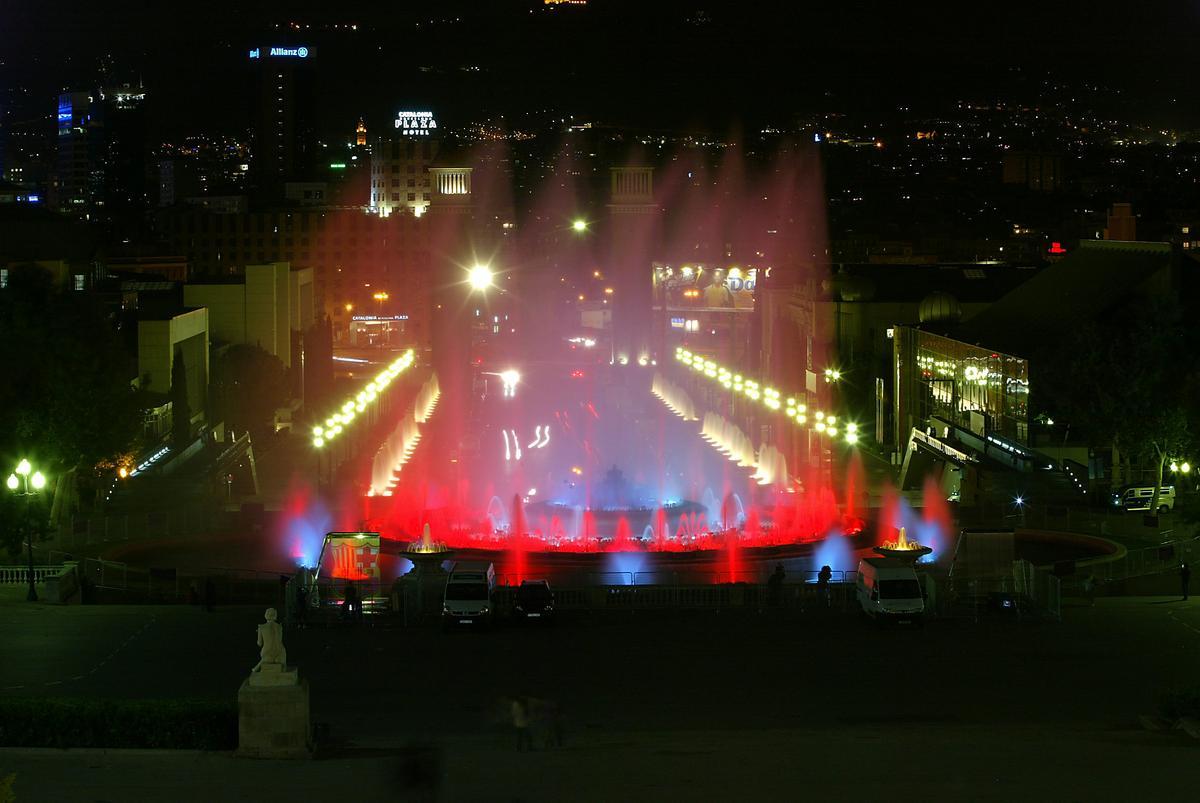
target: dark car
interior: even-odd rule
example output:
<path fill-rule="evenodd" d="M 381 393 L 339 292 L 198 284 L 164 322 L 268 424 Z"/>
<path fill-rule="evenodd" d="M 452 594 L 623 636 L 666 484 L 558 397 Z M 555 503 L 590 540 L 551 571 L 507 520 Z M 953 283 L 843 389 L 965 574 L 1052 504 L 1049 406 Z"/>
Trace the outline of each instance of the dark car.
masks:
<path fill-rule="evenodd" d="M 513 604 L 513 613 L 516 618 L 528 620 L 553 620 L 555 615 L 555 598 L 547 580 L 527 580 L 522 582 L 516 592 Z"/>

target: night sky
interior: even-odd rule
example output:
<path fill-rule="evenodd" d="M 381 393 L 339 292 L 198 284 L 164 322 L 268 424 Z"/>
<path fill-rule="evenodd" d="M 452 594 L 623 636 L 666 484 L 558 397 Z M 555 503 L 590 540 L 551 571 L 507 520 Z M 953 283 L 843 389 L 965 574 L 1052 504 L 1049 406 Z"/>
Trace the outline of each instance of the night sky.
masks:
<path fill-rule="evenodd" d="M 145 79 L 162 134 L 238 132 L 250 126 L 252 97 L 246 51 L 252 45 L 287 41 L 315 46 L 326 116 L 338 126 L 361 114 L 380 125 L 402 104 L 433 107 L 452 124 L 487 115 L 516 115 L 542 108 L 618 123 L 653 127 L 727 129 L 733 125 L 787 124 L 795 113 L 811 111 L 886 111 L 900 105 L 929 110 L 960 99 L 1036 101 L 1042 77 L 1102 87 L 1096 102 L 1111 103 L 1129 120 L 1192 126 L 1198 113 L 1190 94 L 1200 63 L 1194 43 L 1200 28 L 1200 2 L 1183 2 L 995 4 L 964 11 L 966 4 L 646 2 L 592 0 L 588 7 L 546 11 L 536 2 L 395 3 L 375 11 L 365 4 L 289 3 L 284 13 L 226 3 L 56 2 L 6 0 L 0 13 L 0 82 L 30 88 L 29 98 L 46 98 L 38 113 L 50 114 L 53 95 L 62 88 L 86 86 L 102 56 L 110 54 L 117 75 Z M 285 35 L 272 26 L 294 20 L 308 24 L 357 23 L 358 31 L 316 31 Z"/>

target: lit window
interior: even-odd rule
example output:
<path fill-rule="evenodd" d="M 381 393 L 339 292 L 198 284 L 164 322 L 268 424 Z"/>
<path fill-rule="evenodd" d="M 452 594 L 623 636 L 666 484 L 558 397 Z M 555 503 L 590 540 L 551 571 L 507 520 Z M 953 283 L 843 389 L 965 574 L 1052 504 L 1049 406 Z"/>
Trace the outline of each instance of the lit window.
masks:
<path fill-rule="evenodd" d="M 74 291 L 83 291 L 85 288 L 85 276 L 77 273 L 74 277 Z"/>

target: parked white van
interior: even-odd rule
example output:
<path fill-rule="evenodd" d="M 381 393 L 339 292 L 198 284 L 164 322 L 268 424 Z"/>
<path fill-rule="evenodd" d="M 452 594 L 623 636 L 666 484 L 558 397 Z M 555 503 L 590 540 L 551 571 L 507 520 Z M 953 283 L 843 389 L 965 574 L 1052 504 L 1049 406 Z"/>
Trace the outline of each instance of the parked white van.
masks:
<path fill-rule="evenodd" d="M 905 624 L 922 625 L 925 607 L 922 589 L 912 564 L 883 557 L 863 558 L 859 563 L 856 584 L 857 599 L 864 613 L 880 622 L 890 621 Z"/>
<path fill-rule="evenodd" d="M 458 562 L 453 567 L 447 580 L 442 611 L 443 625 L 448 627 L 457 624 L 487 626 L 491 623 L 495 606 L 494 597 L 496 582 L 494 567 L 490 562 Z"/>
<path fill-rule="evenodd" d="M 1118 493 L 1114 495 L 1114 505 L 1128 511 L 1144 511 L 1149 510 L 1154 492 L 1154 486 L 1130 486 L 1124 488 Z M 1159 513 L 1173 511 L 1176 501 L 1176 493 L 1173 485 L 1164 485 L 1159 489 L 1158 505 L 1157 509 Z"/>

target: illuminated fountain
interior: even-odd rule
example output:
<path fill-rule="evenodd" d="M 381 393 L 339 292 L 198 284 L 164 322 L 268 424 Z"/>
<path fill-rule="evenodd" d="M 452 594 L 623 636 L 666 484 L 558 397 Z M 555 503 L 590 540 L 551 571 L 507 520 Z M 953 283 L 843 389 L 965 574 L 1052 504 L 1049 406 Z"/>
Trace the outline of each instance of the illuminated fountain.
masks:
<path fill-rule="evenodd" d="M 673 383 L 665 379 L 660 373 L 655 372 L 650 391 L 657 397 L 674 413 L 686 421 L 693 421 L 698 419 L 695 410 L 695 406 L 689 394 Z"/>
<path fill-rule="evenodd" d="M 907 539 L 905 527 L 900 527 L 894 540 L 888 541 L 881 545 L 874 547 L 874 551 L 885 557 L 897 559 L 906 562 L 915 563 L 921 558 L 932 553 L 932 548 Z"/>
<path fill-rule="evenodd" d="M 409 412 L 402 416 L 391 433 L 377 451 L 372 461 L 370 495 L 391 496 L 398 481 L 398 474 L 411 457 L 421 439 L 420 425 L 428 420 L 436 407 L 440 394 L 437 377 L 433 375 L 423 384 Z"/>
<path fill-rule="evenodd" d="M 424 523 L 421 538 L 410 543 L 398 554 L 412 563 L 412 570 L 402 576 L 398 591 L 403 596 L 406 615 L 411 610 L 416 616 L 440 611 L 441 594 L 444 590 L 446 573 L 442 564 L 454 557 L 455 553 L 443 544 L 433 540 L 430 523 Z"/>

